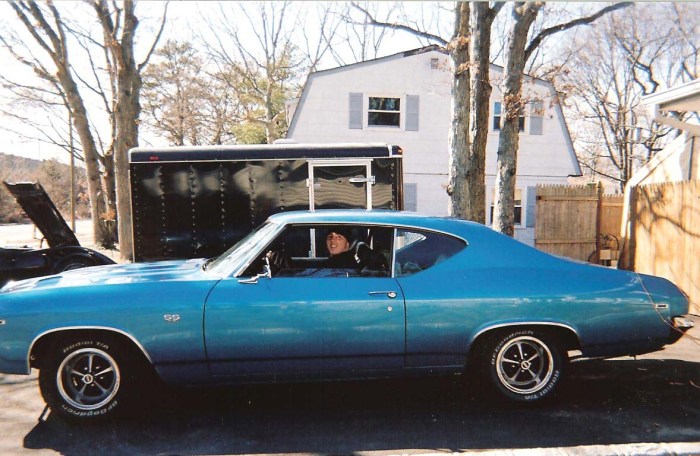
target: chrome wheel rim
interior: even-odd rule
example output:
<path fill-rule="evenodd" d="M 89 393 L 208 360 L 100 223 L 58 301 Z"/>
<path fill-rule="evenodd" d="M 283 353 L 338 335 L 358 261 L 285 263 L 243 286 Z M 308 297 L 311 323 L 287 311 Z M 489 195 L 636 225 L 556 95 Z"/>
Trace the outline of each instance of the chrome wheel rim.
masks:
<path fill-rule="evenodd" d="M 111 356 L 104 351 L 94 348 L 85 348 L 73 352 L 63 360 L 57 372 L 57 386 L 62 399 L 71 406 L 77 409 L 85 411 L 98 409 L 108 403 L 117 394 L 120 383 L 120 373 L 117 364 Z"/>
<path fill-rule="evenodd" d="M 552 376 L 554 368 L 553 356 L 546 344 L 536 338 L 528 336 L 521 336 L 508 341 L 498 352 L 496 362 L 496 368 L 498 376 L 502 385 L 512 392 L 523 395 L 536 393 L 547 385 Z"/>

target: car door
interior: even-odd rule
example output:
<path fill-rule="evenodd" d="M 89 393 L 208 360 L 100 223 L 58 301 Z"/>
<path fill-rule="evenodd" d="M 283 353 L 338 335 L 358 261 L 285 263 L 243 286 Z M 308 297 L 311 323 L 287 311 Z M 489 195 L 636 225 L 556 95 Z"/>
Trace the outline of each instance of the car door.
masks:
<path fill-rule="evenodd" d="M 337 271 L 332 274 L 310 274 L 305 272 L 296 276 L 287 277 L 280 275 L 249 280 L 231 277 L 220 281 L 207 299 L 204 323 L 208 358 L 213 376 L 250 376 L 263 375 L 288 376 L 319 374 L 330 377 L 347 376 L 359 371 L 399 369 L 403 367 L 405 347 L 405 311 L 403 294 L 395 279 L 388 274 L 384 277 L 355 275 Z M 308 268 L 314 273 L 322 269 Z"/>

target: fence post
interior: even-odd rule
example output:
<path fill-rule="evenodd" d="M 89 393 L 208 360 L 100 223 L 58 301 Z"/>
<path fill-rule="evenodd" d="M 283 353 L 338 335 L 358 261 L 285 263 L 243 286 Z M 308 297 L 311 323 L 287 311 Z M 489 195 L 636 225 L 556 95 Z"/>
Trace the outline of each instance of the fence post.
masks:
<path fill-rule="evenodd" d="M 626 269 L 633 271 L 636 271 L 636 231 L 637 219 L 639 215 L 637 206 L 638 194 L 640 187 L 638 186 L 630 186 L 629 219 L 629 231 L 627 243 L 627 262 Z"/>

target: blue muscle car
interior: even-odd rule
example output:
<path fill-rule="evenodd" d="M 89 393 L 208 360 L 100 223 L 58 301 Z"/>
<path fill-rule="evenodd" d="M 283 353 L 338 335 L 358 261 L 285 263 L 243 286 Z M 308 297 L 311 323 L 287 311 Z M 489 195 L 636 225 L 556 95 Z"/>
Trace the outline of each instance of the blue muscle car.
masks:
<path fill-rule="evenodd" d="M 155 372 L 165 382 L 182 385 L 382 377 L 466 372 L 483 379 L 486 386 L 501 395 L 519 401 L 537 401 L 551 396 L 570 357 L 608 357 L 646 353 L 678 340 L 690 326 L 687 297 L 666 279 L 574 262 L 545 254 L 475 223 L 396 212 L 343 210 L 276 214 L 246 238 L 215 259 L 103 266 L 10 283 L 0 291 L 0 372 L 22 375 L 39 368 L 39 389 L 50 408 L 64 417 L 89 420 L 119 412 L 136 399 L 137 382 Z"/>

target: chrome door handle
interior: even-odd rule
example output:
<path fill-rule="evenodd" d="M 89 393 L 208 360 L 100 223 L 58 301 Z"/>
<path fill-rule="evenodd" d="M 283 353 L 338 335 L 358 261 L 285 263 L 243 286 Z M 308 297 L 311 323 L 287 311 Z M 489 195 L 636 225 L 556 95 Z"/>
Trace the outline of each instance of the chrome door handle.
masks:
<path fill-rule="evenodd" d="M 397 293 L 394 291 L 371 291 L 370 290 L 369 295 L 385 295 L 392 299 L 397 297 Z"/>

